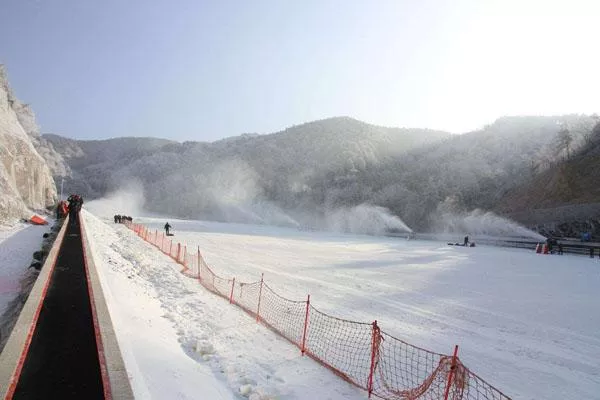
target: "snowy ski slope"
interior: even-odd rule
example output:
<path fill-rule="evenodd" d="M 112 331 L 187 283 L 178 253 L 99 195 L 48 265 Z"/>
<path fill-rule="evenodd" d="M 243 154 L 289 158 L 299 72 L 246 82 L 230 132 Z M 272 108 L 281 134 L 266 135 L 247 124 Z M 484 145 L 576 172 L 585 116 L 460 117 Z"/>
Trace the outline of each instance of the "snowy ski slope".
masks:
<path fill-rule="evenodd" d="M 574 256 L 541 255 L 525 250 L 479 246 L 474 248 L 451 247 L 438 242 L 299 231 L 284 228 L 192 221 L 171 221 L 177 240 L 190 246 L 199 246 L 205 259 L 219 274 L 249 282 L 259 280 L 262 272 L 267 283 L 285 297 L 301 300 L 311 293 L 311 304 L 326 312 L 344 318 L 367 322 L 377 319 L 382 329 L 413 344 L 444 353 L 451 353 L 454 344 L 460 345 L 460 357 L 466 365 L 492 384 L 516 398 L 595 398 L 600 387 L 600 260 Z M 149 219 L 141 222 L 160 230 L 163 221 Z"/>

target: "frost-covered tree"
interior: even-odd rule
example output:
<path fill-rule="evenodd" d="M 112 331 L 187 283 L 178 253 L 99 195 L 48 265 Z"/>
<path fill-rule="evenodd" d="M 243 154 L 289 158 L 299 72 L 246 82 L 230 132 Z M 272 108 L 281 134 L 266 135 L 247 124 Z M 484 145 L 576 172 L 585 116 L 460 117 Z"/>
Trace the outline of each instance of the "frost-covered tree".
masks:
<path fill-rule="evenodd" d="M 565 152 L 567 160 L 570 158 L 571 150 L 571 145 L 573 141 L 573 137 L 570 132 L 567 128 L 563 126 L 559 131 L 557 135 L 556 144 L 557 148 L 557 152 L 559 155 Z"/>

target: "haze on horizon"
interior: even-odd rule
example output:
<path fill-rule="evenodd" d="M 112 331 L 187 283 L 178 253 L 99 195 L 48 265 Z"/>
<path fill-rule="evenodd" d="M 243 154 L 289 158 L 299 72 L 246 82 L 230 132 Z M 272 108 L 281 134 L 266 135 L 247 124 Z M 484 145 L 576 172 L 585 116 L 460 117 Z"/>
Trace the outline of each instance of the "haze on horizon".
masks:
<path fill-rule="evenodd" d="M 378 125 L 440 129 L 458 133 L 477 129 L 503 115 L 551 115 L 573 113 L 598 113 L 600 54 L 595 50 L 600 3 L 593 0 L 489 0 L 433 1 L 394 0 L 373 2 L 308 0 L 292 3 L 274 1 L 236 2 L 109 0 L 102 2 L 24 0 L 10 2 L 2 7 L 3 21 L 0 38 L 0 62 L 5 64 L 12 87 L 19 98 L 32 105 L 43 131 L 80 139 L 99 139 L 123 136 L 150 136 L 179 140 L 211 141 L 244 133 L 270 133 L 307 121 L 345 115 Z"/>

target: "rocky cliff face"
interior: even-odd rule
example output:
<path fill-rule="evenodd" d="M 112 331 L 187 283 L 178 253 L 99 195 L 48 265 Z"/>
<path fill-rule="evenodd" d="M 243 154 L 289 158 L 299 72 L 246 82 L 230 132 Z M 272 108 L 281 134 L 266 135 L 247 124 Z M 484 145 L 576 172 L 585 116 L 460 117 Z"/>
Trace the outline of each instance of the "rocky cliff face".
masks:
<path fill-rule="evenodd" d="M 29 106 L 20 102 L 13 94 L 9 86 L 4 67 L 0 65 L 0 211 L 0 223 L 8 223 L 18 218 L 28 218 L 31 214 L 31 210 L 39 210 L 53 205 L 56 201 L 56 187 L 49 168 L 45 160 L 36 149 L 34 143 L 42 147 L 38 126 L 35 120 L 35 115 Z"/>

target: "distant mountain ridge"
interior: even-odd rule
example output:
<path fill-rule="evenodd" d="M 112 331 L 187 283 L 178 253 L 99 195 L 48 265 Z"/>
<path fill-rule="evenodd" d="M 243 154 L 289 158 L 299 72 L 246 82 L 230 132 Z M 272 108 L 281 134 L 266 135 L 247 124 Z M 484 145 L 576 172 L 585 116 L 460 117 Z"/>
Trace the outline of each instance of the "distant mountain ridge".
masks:
<path fill-rule="evenodd" d="M 134 182 L 143 190 L 147 210 L 187 218 L 202 218 L 228 221 L 318 226 L 332 210 L 365 204 L 386 207 L 412 227 L 419 230 L 435 230 L 448 212 L 462 213 L 479 208 L 514 215 L 533 206 L 534 202 L 524 203 L 512 210 L 503 207 L 507 194 L 518 187 L 527 187 L 533 177 L 560 163 L 563 156 L 555 151 L 561 128 L 570 127 L 572 151 L 580 149 L 586 142 L 596 119 L 583 115 L 565 115 L 550 117 L 504 117 L 480 130 L 459 135 L 424 129 L 384 128 L 346 117 L 336 117 L 294 126 L 277 133 L 264 135 L 246 134 L 213 142 L 178 142 L 147 138 L 124 138 L 99 141 L 77 141 L 53 135 L 44 136 L 61 154 L 71 172 L 65 184 L 69 191 L 78 191 L 89 197 L 99 197 L 123 187 L 128 182 Z"/>
<path fill-rule="evenodd" d="M 444 231 L 455 228 L 462 215 L 485 215 L 479 210 L 491 210 L 537 228 L 546 234 L 573 235 L 586 230 L 600 236 L 600 119 L 596 116 L 577 115 L 504 117 L 479 130 L 459 135 L 434 130 L 380 127 L 347 117 L 336 117 L 300 124 L 272 134 L 245 134 L 212 142 L 180 142 L 155 138 L 122 138 L 80 141 L 51 134 L 40 135 L 32 108 L 16 99 L 10 88 L 4 69 L 0 66 L 0 190 L 0 223 L 26 217 L 34 210 L 53 207 L 57 198 L 57 188 L 64 180 L 64 194 L 81 193 L 89 200 L 127 189 L 134 195 L 125 198 L 143 197 L 146 210 L 177 217 L 313 227 L 344 226 L 358 232 L 378 232 L 379 228 L 362 226 L 376 219 L 387 229 L 404 229 L 405 225 L 397 217 L 416 230 Z"/>
<path fill-rule="evenodd" d="M 203 210 L 218 218 L 222 207 L 214 204 L 220 201 L 216 197 L 222 197 L 231 202 L 248 201 L 251 196 L 262 196 L 269 193 L 301 190 L 303 182 L 324 171 L 353 170 L 377 164 L 391 157 L 397 156 L 415 147 L 449 137 L 449 133 L 422 129 L 383 128 L 345 117 L 316 121 L 292 127 L 277 133 L 265 135 L 244 135 L 212 142 L 191 142 L 179 143 L 161 139 L 139 138 L 125 138 L 96 141 L 81 141 L 63 138 L 56 135 L 44 135 L 61 153 L 72 172 L 64 185 L 70 191 L 79 191 L 90 197 L 99 197 L 121 186 L 122 182 L 133 179 L 141 182 L 146 190 L 147 205 L 152 211 L 173 213 L 180 216 L 190 216 Z M 193 201 L 195 189 L 181 188 L 184 179 L 188 187 L 209 188 L 201 200 Z M 168 200 L 162 193 L 181 193 L 190 203 L 180 203 Z M 227 182 L 224 188 L 219 182 Z"/>

